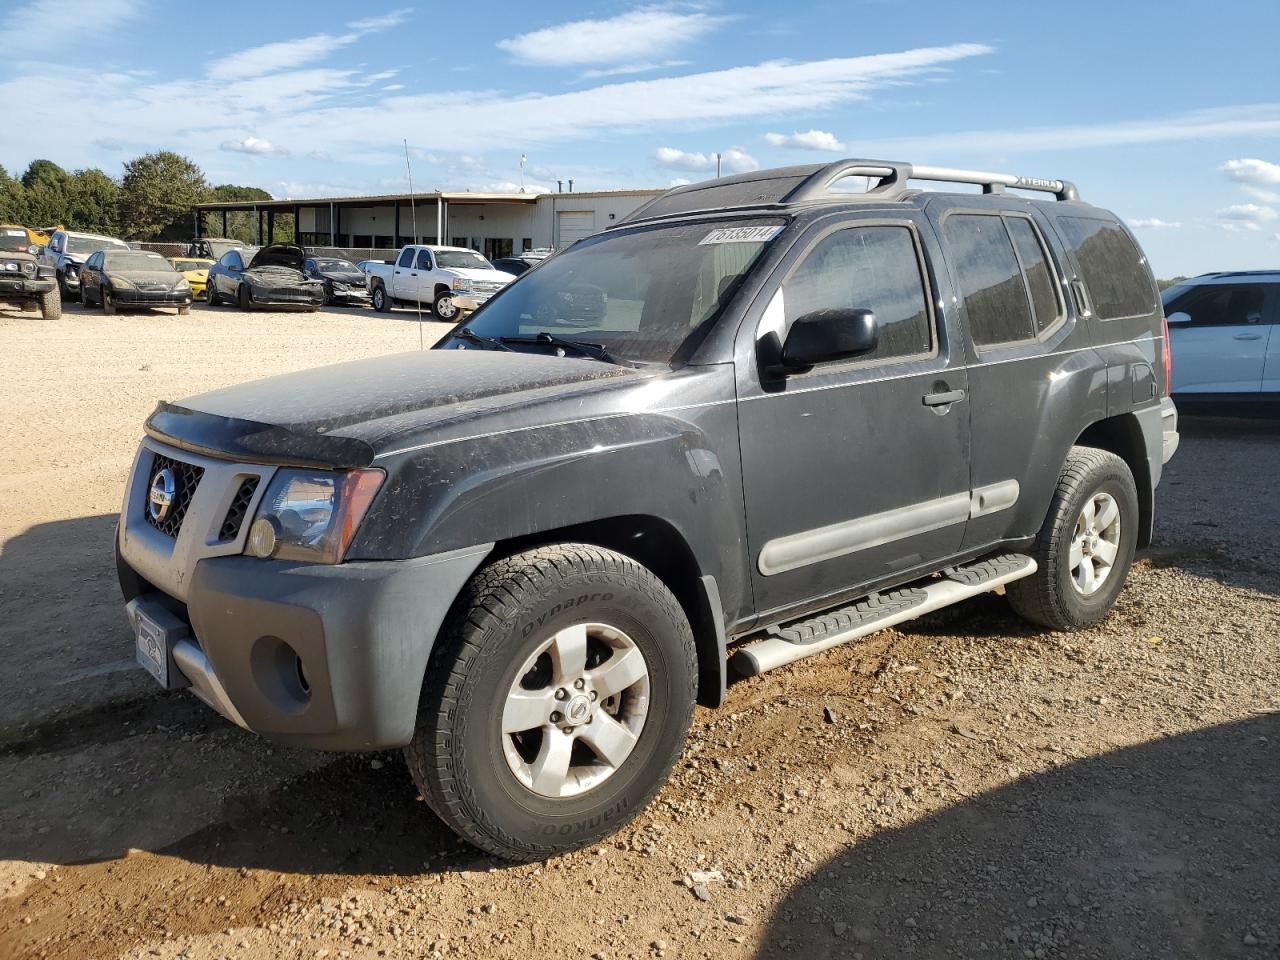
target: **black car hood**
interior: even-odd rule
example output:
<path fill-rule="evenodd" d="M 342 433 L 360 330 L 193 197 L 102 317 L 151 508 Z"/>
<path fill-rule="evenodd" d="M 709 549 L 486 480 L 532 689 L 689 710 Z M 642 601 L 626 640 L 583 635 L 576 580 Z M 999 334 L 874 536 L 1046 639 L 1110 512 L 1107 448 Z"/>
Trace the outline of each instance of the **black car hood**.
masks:
<path fill-rule="evenodd" d="M 362 360 L 269 378 L 188 398 L 177 404 L 161 403 L 145 424 L 148 434 L 159 440 L 196 452 L 259 462 L 340 467 L 365 466 L 397 439 L 430 431 L 433 425 L 478 417 L 498 411 L 561 399 L 566 392 L 577 394 L 601 384 L 646 375 L 641 371 L 588 360 L 523 353 L 473 350 L 430 350 Z"/>
<path fill-rule="evenodd" d="M 324 279 L 349 284 L 363 284 L 365 280 L 365 275 L 358 270 L 322 270 L 316 270 L 317 275 Z"/>

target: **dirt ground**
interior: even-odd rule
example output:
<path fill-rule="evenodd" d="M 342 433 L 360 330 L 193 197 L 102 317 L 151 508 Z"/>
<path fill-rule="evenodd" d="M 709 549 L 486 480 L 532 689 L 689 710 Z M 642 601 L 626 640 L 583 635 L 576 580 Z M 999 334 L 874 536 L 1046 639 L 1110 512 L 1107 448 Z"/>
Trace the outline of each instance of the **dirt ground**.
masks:
<path fill-rule="evenodd" d="M 418 346 L 418 329 L 409 313 L 250 314 L 197 308 L 191 316 L 83 314 L 73 307 L 60 322 L 0 312 L 0 848 L 0 957 L 118 958 L 627 957 L 1280 957 L 1280 423 L 1184 420 L 1184 443 L 1159 492 L 1157 542 L 1140 559 L 1113 615 L 1098 628 L 1073 635 L 1038 632 L 1015 620 L 998 596 L 979 600 L 732 688 L 724 709 L 698 712 L 688 746 L 669 784 L 639 820 L 603 845 L 546 864 L 510 867 L 461 845 L 424 807 L 397 755 L 332 757 L 279 748 L 231 726 L 187 695 L 165 695 L 136 667 L 112 568 L 111 531 L 142 421 L 155 403 L 252 377 Z"/>

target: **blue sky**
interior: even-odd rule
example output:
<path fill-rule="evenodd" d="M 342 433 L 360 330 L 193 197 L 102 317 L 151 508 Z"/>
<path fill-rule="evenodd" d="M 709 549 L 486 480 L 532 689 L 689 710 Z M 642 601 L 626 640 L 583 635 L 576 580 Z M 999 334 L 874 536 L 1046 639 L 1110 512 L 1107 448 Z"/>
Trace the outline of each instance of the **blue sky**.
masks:
<path fill-rule="evenodd" d="M 409 140 L 419 189 L 511 189 L 520 186 L 520 154 L 529 156 L 523 182 L 532 189 L 573 177 L 577 189 L 662 186 L 711 175 L 718 150 L 728 171 L 861 155 L 1073 179 L 1086 199 L 1117 211 L 1134 226 L 1159 275 L 1280 265 L 1280 2 L 1085 2 L 1051 5 L 873 0 L 833 2 L 554 3 L 254 2 L 227 0 L 203 8 L 155 0 L 62 0 L 56 5 L 0 0 L 0 101 L 6 104 L 0 135 L 0 161 L 13 173 L 41 155 L 71 168 L 97 166 L 116 176 L 124 159 L 156 148 L 178 149 L 199 163 L 212 181 L 259 185 L 281 198 L 389 192 L 405 190 L 402 138 Z"/>

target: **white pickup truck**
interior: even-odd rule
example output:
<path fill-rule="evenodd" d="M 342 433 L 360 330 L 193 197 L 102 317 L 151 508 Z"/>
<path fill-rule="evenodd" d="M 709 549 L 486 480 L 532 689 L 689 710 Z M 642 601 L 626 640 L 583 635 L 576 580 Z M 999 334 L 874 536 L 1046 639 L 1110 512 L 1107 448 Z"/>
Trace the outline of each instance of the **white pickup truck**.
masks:
<path fill-rule="evenodd" d="M 391 263 L 370 262 L 365 266 L 366 280 L 374 308 L 381 312 L 390 311 L 395 304 L 420 305 L 431 310 L 436 319 L 452 323 L 461 311 L 477 307 L 516 277 L 498 270 L 485 258 L 474 250 L 458 247 L 406 245 Z"/>

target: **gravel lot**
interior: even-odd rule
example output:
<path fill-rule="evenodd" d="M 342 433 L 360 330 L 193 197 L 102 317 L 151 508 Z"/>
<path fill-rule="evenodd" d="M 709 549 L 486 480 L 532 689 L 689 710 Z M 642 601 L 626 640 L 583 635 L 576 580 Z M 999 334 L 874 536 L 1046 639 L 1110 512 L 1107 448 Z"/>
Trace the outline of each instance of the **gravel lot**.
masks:
<path fill-rule="evenodd" d="M 541 865 L 509 867 L 462 846 L 424 809 L 397 755 L 338 757 L 281 749 L 232 727 L 188 696 L 163 694 L 136 668 L 111 563 L 111 531 L 141 423 L 157 400 L 322 363 L 418 347 L 411 313 L 243 314 L 198 306 L 190 316 L 85 314 L 72 306 L 60 322 L 0 312 L 0 398 L 6 441 L 0 456 L 0 956 L 216 958 L 411 957 L 928 957 L 1280 957 L 1280 524 L 1280 425 L 1273 422 L 1185 421 L 1183 445 L 1160 490 L 1157 543 L 1141 557 L 1113 615 L 1098 628 L 1073 635 L 1039 633 L 1016 620 L 994 596 L 733 687 L 725 709 L 699 712 L 683 760 L 652 808 L 606 845 Z"/>

